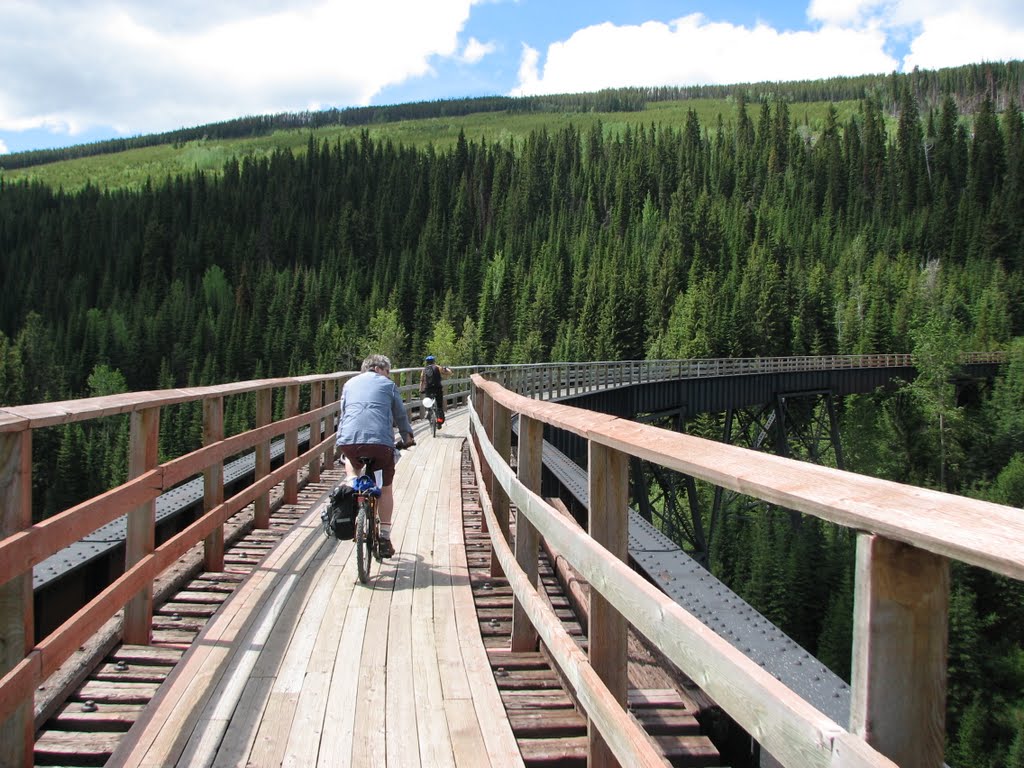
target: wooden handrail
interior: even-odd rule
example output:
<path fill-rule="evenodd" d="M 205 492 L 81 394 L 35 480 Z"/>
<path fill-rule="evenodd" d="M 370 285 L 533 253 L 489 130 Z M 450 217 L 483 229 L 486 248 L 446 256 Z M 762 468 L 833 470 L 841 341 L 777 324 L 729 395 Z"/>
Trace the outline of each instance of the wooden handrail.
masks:
<path fill-rule="evenodd" d="M 332 418 L 338 409 L 338 386 L 355 373 L 353 371 L 238 382 L 212 386 L 128 393 L 92 398 L 0 408 L 0 447 L 15 458 L 0 467 L 0 501 L 7 494 L 4 535 L 0 542 L 0 588 L 18 596 L 23 591 L 14 579 L 31 579 L 31 568 L 101 525 L 151 503 L 161 492 L 197 474 L 210 472 L 230 455 L 255 447 L 257 481 L 243 492 L 215 506 L 171 541 L 183 552 L 213 532 L 244 498 L 256 502 L 256 525 L 267 524 L 267 492 L 278 481 L 294 476 L 299 467 L 331 452 L 329 429 L 312 450 L 294 459 L 294 434 L 299 428 Z M 211 444 L 153 468 L 148 458 L 136 464 L 137 478 L 35 525 L 29 525 L 31 434 L 33 430 L 112 416 L 150 412 L 150 416 L 164 406 L 215 399 L 255 392 L 259 417 L 256 429 Z M 458 367 L 447 382 L 449 399 L 465 399 L 482 373 L 529 396 L 521 397 L 503 389 L 494 400 L 510 410 L 594 440 L 617 451 L 628 450 L 633 441 L 649 441 L 650 434 L 628 433 L 620 420 L 545 402 L 549 399 L 593 390 L 682 377 L 742 375 L 778 370 L 816 370 L 858 367 L 905 367 L 914 364 L 910 355 L 843 356 L 701 360 L 569 362 Z M 954 529 L 964 518 L 953 515 L 938 514 L 939 525 L 915 526 L 907 521 L 936 507 L 927 492 L 916 491 L 906 498 L 903 517 L 872 514 L 874 494 L 891 492 L 886 485 L 877 486 L 839 508 L 796 488 L 777 489 L 777 495 L 755 475 L 736 470 L 732 483 L 718 471 L 680 458 L 696 448 L 684 442 L 650 449 L 657 454 L 662 448 L 676 457 L 665 464 L 741 491 L 765 493 L 765 498 L 864 530 L 875 530 L 893 539 L 1021 578 L 1020 556 L 1007 551 L 1007 523 L 997 506 L 972 501 L 972 514 L 988 516 L 992 524 L 974 526 L 983 533 L 981 543 L 960 541 Z M 75 629 L 63 628 L 36 647 L 31 645 L 32 605 L 22 597 L 4 603 L 6 628 L 27 633 L 26 648 L 0 658 L 0 721 L 21 704 L 32 701 L 33 684 L 62 661 L 62 654 L 86 638 L 79 635 L 103 614 L 117 612 L 132 593 L 161 572 L 170 541 L 152 551 L 139 551 L 123 578 L 110 587 L 101 603 L 83 609 L 85 618 L 73 619 Z M 270 395 L 273 390 L 287 390 L 290 411 L 296 410 L 298 387 L 324 388 L 329 403 L 318 405 L 319 395 L 310 390 L 311 411 L 270 423 Z M 410 400 L 418 387 L 418 367 L 391 371 L 409 408 L 419 407 Z M 269 473 L 269 439 L 284 434 L 289 445 L 286 467 Z M 964 362 L 999 363 L 1006 358 L 999 352 L 968 356 Z"/>
<path fill-rule="evenodd" d="M 490 532 L 493 550 L 501 564 L 505 576 L 547 649 L 554 656 L 580 702 L 612 745 L 614 753 L 623 766 L 667 766 L 668 764 L 650 742 L 642 728 L 617 703 L 597 676 L 583 652 L 519 566 L 508 543 L 500 533 L 499 523 L 488 495 L 482 492 L 480 496 L 481 506 Z M 481 464 L 471 440 L 470 448 L 473 455 L 478 487 L 484 489 L 486 485 L 480 473 Z M 487 442 L 485 450 L 490 450 L 496 458 L 498 453 Z M 479 427 L 479 420 L 473 411 L 471 416 Z"/>
<path fill-rule="evenodd" d="M 611 602 L 631 624 L 712 697 L 741 726 L 754 736 L 772 755 L 786 765 L 840 768 L 859 765 L 890 766 L 896 765 L 870 748 L 856 753 L 870 756 L 869 761 L 835 762 L 832 742 L 846 730 L 810 705 L 688 612 L 565 520 L 543 500 L 523 486 L 485 438 L 478 418 L 471 414 L 484 458 L 517 507 L 538 530 L 541 536 L 548 539 L 589 584 Z M 559 666 L 572 662 L 550 650 Z M 526 600 L 526 595 L 516 592 L 517 599 Z"/>
<path fill-rule="evenodd" d="M 136 593 L 142 585 L 152 581 L 181 558 L 188 550 L 261 494 L 279 483 L 333 443 L 333 434 L 325 440 L 225 501 L 169 539 L 126 571 L 50 635 L 37 644 L 23 662 L 0 679 L 0 721 L 4 720 L 26 695 L 65 661 Z"/>
<path fill-rule="evenodd" d="M 555 372 L 562 381 L 570 381 L 570 372 L 602 370 L 606 372 L 606 385 L 675 378 L 756 374 L 777 370 L 800 371 L 864 368 L 913 367 L 913 355 L 902 353 L 879 355 L 794 356 L 785 358 L 728 358 L 583 362 L 557 362 L 509 365 L 453 366 L 455 375 L 447 381 L 448 386 L 468 382 L 473 373 L 482 373 L 500 382 L 504 372 Z M 201 387 L 146 391 L 29 405 L 0 407 L 0 432 L 46 427 L 132 412 L 143 408 L 168 406 L 218 396 L 227 396 L 297 385 L 342 381 L 352 376 L 354 372 L 332 373 L 247 381 Z M 965 363 L 1003 363 L 1007 358 L 1003 351 L 966 354 L 961 360 Z M 419 368 L 393 369 L 392 374 L 396 379 L 418 373 Z M 400 386 L 403 396 L 419 388 L 417 381 Z M 582 386 L 577 377 L 571 386 Z"/>
<path fill-rule="evenodd" d="M 35 524 L 29 528 L 0 541 L 0 586 L 100 527 L 116 519 L 138 505 L 156 499 L 160 494 L 202 471 L 204 467 L 223 461 L 227 457 L 252 447 L 259 442 L 305 425 L 311 417 L 325 417 L 338 411 L 336 402 L 318 409 L 228 438 L 169 461 L 109 491 Z"/>
<path fill-rule="evenodd" d="M 509 392 L 494 382 L 474 378 L 476 385 L 512 412 L 520 413 L 609 447 L 729 489 L 860 531 L 868 531 L 1024 581 L 1024 516 L 1016 508 L 852 473 L 746 449 L 555 403 L 538 401 Z"/>
<path fill-rule="evenodd" d="M 850 731 L 827 718 L 582 533 L 574 529 L 518 480 L 491 444 L 485 423 L 472 414 L 473 429 L 488 470 L 521 513 L 617 611 L 718 702 L 728 714 L 786 766 L 894 765 L 942 765 L 945 694 L 945 635 L 948 610 L 948 557 L 1024 580 L 1024 523 L 1018 509 L 899 484 L 735 447 L 527 397 L 477 375 L 472 377 L 475 394 L 492 410 L 521 416 L 569 431 L 609 450 L 657 463 L 726 488 L 858 530 L 853 692 Z M 877 356 L 868 362 L 887 366 L 912 364 L 908 356 Z M 902 573 L 907 567 L 926 576 L 908 578 Z M 908 680 L 914 690 L 900 690 L 899 680 Z M 1000 362 L 993 354 L 981 362 Z"/>

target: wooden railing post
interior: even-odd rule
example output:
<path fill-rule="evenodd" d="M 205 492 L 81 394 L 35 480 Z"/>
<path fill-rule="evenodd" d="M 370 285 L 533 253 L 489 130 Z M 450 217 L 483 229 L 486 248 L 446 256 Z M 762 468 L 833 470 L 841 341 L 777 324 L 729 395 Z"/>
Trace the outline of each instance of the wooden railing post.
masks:
<path fill-rule="evenodd" d="M 26 429 L 21 431 L 0 433 L 0 539 L 19 533 L 31 525 L 31 459 L 32 431 Z M 34 641 L 32 574 L 30 570 L 0 586 L 0 678 L 23 660 Z M 18 768 L 29 768 L 34 764 L 33 753 L 34 726 L 33 709 L 35 704 L 30 694 L 7 719 L 0 722 L 0 742 L 3 746 L 4 754 L 0 760 Z"/>
<path fill-rule="evenodd" d="M 223 396 L 204 399 L 203 404 L 204 423 L 203 430 L 203 445 L 207 446 L 224 439 L 224 409 Z M 204 468 L 204 512 L 208 512 L 224 501 L 224 479 L 223 460 Z M 207 536 L 204 542 L 204 568 L 210 572 L 223 572 L 224 562 L 224 526 L 220 525 Z"/>
<path fill-rule="evenodd" d="M 477 389 L 477 399 L 476 410 L 485 434 L 478 439 L 492 441 L 492 435 L 487 433 L 491 426 L 492 402 L 490 397 L 483 389 Z M 484 461 L 481 468 L 484 483 L 489 492 L 495 479 L 488 463 Z M 485 515 L 481 515 L 481 533 L 487 533 L 489 528 Z"/>
<path fill-rule="evenodd" d="M 132 412 L 130 416 L 130 436 L 128 478 L 132 479 L 158 466 L 159 408 L 155 407 Z M 155 543 L 155 500 L 150 500 L 128 513 L 125 552 L 125 566 L 126 570 L 154 551 Z M 123 633 L 123 641 L 127 644 L 148 645 L 151 639 L 153 602 L 153 586 L 151 581 L 125 605 Z"/>
<path fill-rule="evenodd" d="M 589 535 L 613 556 L 625 562 L 628 557 L 628 477 L 629 455 L 590 440 L 589 445 Z M 616 700 L 625 708 L 627 703 L 628 626 L 623 616 L 594 588 L 590 592 L 589 649 L 590 663 Z M 618 763 L 595 727 L 588 720 L 589 766 L 614 766 Z"/>
<path fill-rule="evenodd" d="M 541 490 L 543 423 L 520 414 L 519 423 L 517 476 L 527 489 L 539 494 Z M 524 514 L 516 513 L 515 557 L 532 586 L 538 585 L 538 550 L 539 544 L 538 531 Z M 536 650 L 538 639 L 537 633 L 518 599 L 513 604 L 511 647 L 512 652 Z"/>
<path fill-rule="evenodd" d="M 945 729 L 947 631 L 949 606 L 949 564 L 946 558 L 876 535 L 860 534 L 857 544 L 850 730 L 903 768 L 938 768 L 943 765 Z"/>
<path fill-rule="evenodd" d="M 310 411 L 318 410 L 323 403 L 323 382 L 317 381 L 311 384 L 310 401 Z M 318 416 L 310 421 L 309 428 L 310 432 L 309 443 L 310 448 L 319 443 L 322 439 L 321 417 Z M 321 470 L 322 455 L 317 454 L 310 462 L 309 467 L 309 482 L 319 482 Z"/>
<path fill-rule="evenodd" d="M 299 415 L 299 403 L 300 387 L 296 383 L 285 387 L 285 419 Z M 298 500 L 298 471 L 287 475 L 284 480 L 283 499 L 284 504 L 296 504 Z M 284 459 L 286 463 L 298 457 L 298 429 L 291 429 L 285 435 L 285 454 Z"/>
<path fill-rule="evenodd" d="M 256 405 L 255 424 L 257 428 L 270 424 L 272 420 L 272 389 L 266 388 L 256 392 Z M 270 450 L 271 442 L 268 438 L 255 445 L 255 481 L 259 481 L 270 473 Z M 261 494 L 256 498 L 254 506 L 254 527 L 258 529 L 270 529 L 270 491 Z"/>
<path fill-rule="evenodd" d="M 491 436 L 492 444 L 506 464 L 510 464 L 511 450 L 511 415 L 508 409 L 492 399 L 491 404 Z M 494 513 L 498 521 L 501 534 L 506 542 L 510 542 L 510 531 L 509 516 L 510 508 L 509 497 L 493 472 L 488 487 Z M 491 568 L 491 577 L 503 576 L 503 571 L 497 556 L 492 547 Z"/>
<path fill-rule="evenodd" d="M 331 403 L 336 402 L 339 398 L 339 383 L 336 379 L 328 382 L 327 385 L 326 402 Z M 338 451 L 336 444 L 332 443 L 325 453 L 325 469 L 333 469 L 338 455 Z M 327 425 L 329 432 L 336 432 L 336 420 L 340 417 L 337 414 L 330 417 L 331 421 Z"/>

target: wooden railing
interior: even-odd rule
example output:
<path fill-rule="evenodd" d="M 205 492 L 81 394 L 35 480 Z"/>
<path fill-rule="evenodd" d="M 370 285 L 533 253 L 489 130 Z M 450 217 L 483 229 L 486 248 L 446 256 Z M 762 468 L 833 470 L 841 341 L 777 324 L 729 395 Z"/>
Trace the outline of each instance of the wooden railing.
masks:
<path fill-rule="evenodd" d="M 34 724 L 32 691 L 122 608 L 124 642 L 146 644 L 150 642 L 154 581 L 197 543 L 203 542 L 205 566 L 211 570 L 223 570 L 223 526 L 230 516 L 254 502 L 256 527 L 269 527 L 269 490 L 284 481 L 284 501 L 295 503 L 299 469 L 308 465 L 310 479 L 318 479 L 323 459 L 333 460 L 333 419 L 338 409 L 337 386 L 348 374 L 255 381 L 203 388 L 146 392 L 0 409 L 0 619 L 4 640 L 0 662 L 0 722 L 5 722 L 0 735 L 5 748 L 4 765 L 31 765 Z M 37 429 L 105 417 L 124 413 L 130 418 L 129 480 L 120 486 L 33 525 L 31 513 L 31 470 L 32 434 Z M 125 572 L 46 638 L 33 643 L 32 567 L 121 515 L 127 515 Z M 159 494 L 200 473 L 204 478 L 204 513 L 194 523 L 156 547 L 154 501 Z M 203 410 L 203 448 L 161 464 L 156 460 L 161 408 L 200 400 Z M 223 463 L 228 457 L 254 448 L 256 456 L 255 482 L 226 501 L 223 497 Z M 229 438 L 224 437 L 224 397 L 253 392 L 256 405 L 256 428 Z M 285 443 L 284 464 L 270 472 L 270 441 L 283 434 Z M 284 417 L 273 422 L 271 405 L 274 390 L 283 390 Z M 310 427 L 309 449 L 298 455 L 298 431 Z M 299 413 L 300 388 L 308 388 L 309 411 Z"/>
<path fill-rule="evenodd" d="M 867 477 L 739 448 L 550 402 L 551 393 L 530 392 L 530 400 L 480 376 L 474 376 L 471 421 L 481 461 L 481 495 L 494 549 L 492 573 L 505 573 L 515 593 L 512 638 L 513 650 L 531 648 L 539 634 L 575 690 L 591 721 L 592 765 L 614 756 L 623 766 L 664 764 L 625 713 L 626 623 L 639 631 L 696 683 L 773 756 L 786 766 L 917 766 L 933 768 L 943 765 L 950 558 L 1024 580 L 1024 515 L 1017 509 Z M 831 721 L 627 566 L 628 460 L 632 455 L 729 489 L 857 530 L 851 718 L 848 727 Z M 539 497 L 543 425 L 569 431 L 586 439 L 589 447 L 589 536 L 583 535 Z M 536 537 L 545 537 L 591 585 L 589 658 L 584 657 L 537 595 Z M 511 418 L 518 417 L 518 474 L 510 470 Z M 517 508 L 515 554 L 508 548 L 510 501 Z"/>
<path fill-rule="evenodd" d="M 341 373 L 241 382 L 218 386 L 133 393 L 60 402 L 0 408 L 0 673 L 0 742 L 5 749 L 3 763 L 31 765 L 34 690 L 111 617 L 124 608 L 123 637 L 126 642 L 149 643 L 154 580 L 192 547 L 203 541 L 205 567 L 212 571 L 223 567 L 223 527 L 226 520 L 252 502 L 256 527 L 269 525 L 269 491 L 283 482 L 285 503 L 295 502 L 300 468 L 308 467 L 309 479 L 317 480 L 323 462 L 332 462 L 339 387 L 353 373 Z M 689 376 L 716 376 L 825 368 L 894 367 L 910 364 L 908 355 L 765 359 L 642 361 L 459 367 L 446 383 L 449 402 L 464 400 L 470 393 L 471 375 L 482 373 L 530 397 L 550 399 L 608 387 Z M 114 415 L 126 415 L 130 421 L 128 482 L 38 523 L 32 524 L 32 435 L 35 430 Z M 35 644 L 33 634 L 32 568 L 99 527 L 127 515 L 126 572 L 46 638 Z M 204 514 L 178 534 L 156 547 L 154 501 L 161 493 L 198 474 L 204 477 Z M 203 403 L 203 447 L 160 464 L 157 453 L 161 409 L 193 402 Z M 230 498 L 224 499 L 222 467 L 225 459 L 250 449 L 256 452 L 255 482 Z M 224 430 L 224 399 L 247 393 L 255 398 L 255 428 L 227 439 Z M 410 411 L 416 416 L 420 368 L 392 371 Z M 286 443 L 283 465 L 271 472 L 270 442 L 281 435 Z M 272 419 L 274 392 L 283 393 L 283 418 Z M 299 429 L 310 427 L 309 449 L 298 455 Z M 310 408 L 300 413 L 303 400 Z"/>
<path fill-rule="evenodd" d="M 190 549 L 202 542 L 205 569 L 223 570 L 224 523 L 234 514 L 253 503 L 255 527 L 269 527 L 271 488 L 282 483 L 285 504 L 296 502 L 300 470 L 308 467 L 308 479 L 316 481 L 323 464 L 331 465 L 340 387 L 354 372 L 240 382 L 217 386 L 129 393 L 104 397 L 0 408 L 0 633 L 0 765 L 32 765 L 34 690 L 120 610 L 124 610 L 122 637 L 126 643 L 149 644 L 155 580 Z M 130 419 L 128 482 L 35 524 L 32 520 L 32 436 L 36 430 L 120 415 Z M 47 637 L 34 643 L 32 568 L 103 525 L 127 515 L 124 573 Z M 160 545 L 155 545 L 155 499 L 162 493 L 200 474 L 204 480 L 204 512 L 196 521 Z M 160 409 L 196 402 L 203 404 L 203 445 L 188 454 L 158 463 Z M 255 482 L 224 500 L 223 466 L 226 459 L 246 451 L 255 451 Z M 224 427 L 225 397 L 249 395 L 255 398 L 255 428 L 226 439 Z M 418 368 L 391 371 L 413 416 L 421 409 L 416 396 L 420 372 Z M 466 366 L 447 384 L 449 401 L 462 401 L 468 395 L 469 375 L 480 369 Z M 282 436 L 285 444 L 283 464 L 271 472 L 270 444 Z M 299 432 L 309 427 L 309 448 L 299 455 Z M 274 393 L 283 401 L 283 418 L 272 419 Z M 303 400 L 310 408 L 300 413 Z"/>

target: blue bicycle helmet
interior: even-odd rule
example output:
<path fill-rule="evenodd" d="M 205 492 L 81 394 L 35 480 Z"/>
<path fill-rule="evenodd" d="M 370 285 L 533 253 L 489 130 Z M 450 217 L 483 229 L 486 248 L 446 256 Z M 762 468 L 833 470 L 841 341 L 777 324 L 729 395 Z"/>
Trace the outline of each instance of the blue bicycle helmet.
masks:
<path fill-rule="evenodd" d="M 425 362 L 430 363 L 435 361 L 435 357 L 433 355 L 429 355 L 425 357 Z"/>

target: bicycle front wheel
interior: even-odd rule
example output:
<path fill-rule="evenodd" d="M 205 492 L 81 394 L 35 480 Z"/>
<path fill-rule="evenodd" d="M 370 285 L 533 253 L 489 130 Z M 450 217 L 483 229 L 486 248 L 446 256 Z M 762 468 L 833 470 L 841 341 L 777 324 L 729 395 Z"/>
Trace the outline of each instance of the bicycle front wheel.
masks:
<path fill-rule="evenodd" d="M 371 558 L 371 548 L 372 544 L 370 527 L 372 523 L 372 512 L 369 501 L 365 499 L 360 502 L 355 524 L 355 544 L 358 575 L 361 583 L 365 584 L 369 581 Z"/>

